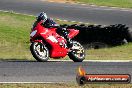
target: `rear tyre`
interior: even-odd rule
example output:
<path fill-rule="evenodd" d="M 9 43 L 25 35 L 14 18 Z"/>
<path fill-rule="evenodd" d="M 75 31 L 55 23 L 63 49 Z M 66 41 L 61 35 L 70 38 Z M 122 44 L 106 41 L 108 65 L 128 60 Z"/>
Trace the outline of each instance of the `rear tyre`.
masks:
<path fill-rule="evenodd" d="M 82 45 L 78 42 L 77 41 L 73 41 L 73 45 L 71 49 L 71 50 L 68 55 L 70 59 L 71 59 L 75 62 L 82 62 L 85 58 L 85 51 Z"/>
<path fill-rule="evenodd" d="M 38 42 L 33 42 L 30 47 L 30 50 L 33 56 L 37 61 L 42 62 L 46 62 L 49 58 L 49 51 L 47 47 L 43 44 Z"/>

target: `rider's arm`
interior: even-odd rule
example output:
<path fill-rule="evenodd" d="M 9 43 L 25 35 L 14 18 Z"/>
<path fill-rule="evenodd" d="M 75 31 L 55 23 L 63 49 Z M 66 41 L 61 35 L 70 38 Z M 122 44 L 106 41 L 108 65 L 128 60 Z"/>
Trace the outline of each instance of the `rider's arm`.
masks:
<path fill-rule="evenodd" d="M 31 30 L 33 30 L 36 26 L 38 22 L 36 21 L 35 21 L 32 26 Z"/>
<path fill-rule="evenodd" d="M 49 17 L 43 24 L 44 27 L 51 28 L 51 27 L 58 28 L 60 26 L 51 19 Z"/>

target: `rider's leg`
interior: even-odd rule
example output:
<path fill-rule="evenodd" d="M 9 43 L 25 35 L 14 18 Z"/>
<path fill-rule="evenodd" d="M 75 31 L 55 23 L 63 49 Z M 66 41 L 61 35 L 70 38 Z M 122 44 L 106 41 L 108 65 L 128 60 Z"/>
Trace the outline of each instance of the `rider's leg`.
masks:
<path fill-rule="evenodd" d="M 67 41 L 67 46 L 68 48 L 72 47 L 72 42 L 70 38 L 69 39 L 67 30 L 65 30 L 63 35 L 64 37 Z"/>
<path fill-rule="evenodd" d="M 57 33 L 65 38 L 67 42 L 67 46 L 68 48 L 72 47 L 72 43 L 69 37 L 68 36 L 68 30 L 67 32 L 66 28 L 58 28 L 57 31 Z"/>

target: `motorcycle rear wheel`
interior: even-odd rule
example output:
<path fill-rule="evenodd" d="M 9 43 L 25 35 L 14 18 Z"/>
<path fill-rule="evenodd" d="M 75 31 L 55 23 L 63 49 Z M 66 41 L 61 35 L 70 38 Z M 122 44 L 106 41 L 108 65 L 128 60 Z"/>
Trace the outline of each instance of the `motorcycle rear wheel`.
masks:
<path fill-rule="evenodd" d="M 73 41 L 73 45 L 71 49 L 71 50 L 68 55 L 70 59 L 71 59 L 75 62 L 82 62 L 85 58 L 85 51 L 82 45 L 78 42 L 77 41 Z"/>
<path fill-rule="evenodd" d="M 30 47 L 30 50 L 33 56 L 37 61 L 42 62 L 46 62 L 49 58 L 49 51 L 47 47 L 43 44 L 38 42 L 33 42 Z"/>

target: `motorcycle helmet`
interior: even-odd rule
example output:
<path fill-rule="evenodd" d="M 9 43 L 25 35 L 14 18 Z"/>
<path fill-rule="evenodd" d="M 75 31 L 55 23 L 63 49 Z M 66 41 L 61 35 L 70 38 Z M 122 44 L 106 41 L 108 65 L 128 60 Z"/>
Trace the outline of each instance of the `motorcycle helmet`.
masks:
<path fill-rule="evenodd" d="M 43 20 L 44 23 L 47 19 L 47 14 L 45 12 L 41 12 L 41 14 L 40 12 L 36 18 L 38 22 L 39 21 Z"/>

